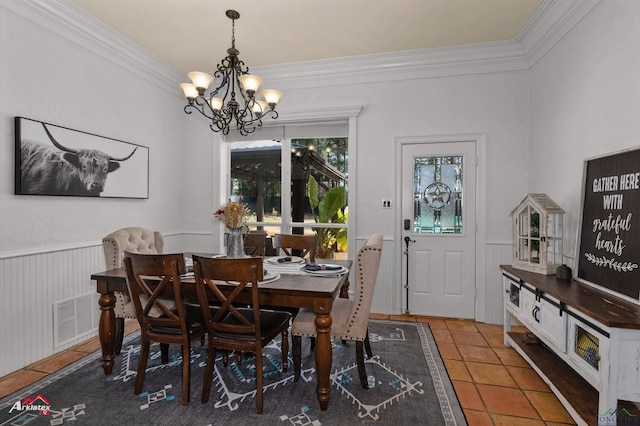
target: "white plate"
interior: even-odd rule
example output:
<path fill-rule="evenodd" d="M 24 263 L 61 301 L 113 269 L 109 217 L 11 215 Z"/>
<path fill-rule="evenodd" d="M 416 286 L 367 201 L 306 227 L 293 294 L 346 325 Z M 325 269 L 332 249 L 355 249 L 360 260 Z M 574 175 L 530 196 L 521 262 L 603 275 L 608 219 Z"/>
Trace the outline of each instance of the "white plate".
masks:
<path fill-rule="evenodd" d="M 266 271 L 263 275 L 263 280 L 259 281 L 258 284 L 259 285 L 273 282 L 278 280 L 282 276 L 278 273 L 277 273 L 270 271 Z"/>
<path fill-rule="evenodd" d="M 265 263 L 268 263 L 276 265 L 280 265 L 285 266 L 289 264 L 300 264 L 305 262 L 306 261 L 302 258 L 297 256 L 278 256 L 274 257 L 269 257 L 265 259 Z M 291 262 L 278 262 L 278 259 L 285 258 L 287 257 L 291 258 Z"/>

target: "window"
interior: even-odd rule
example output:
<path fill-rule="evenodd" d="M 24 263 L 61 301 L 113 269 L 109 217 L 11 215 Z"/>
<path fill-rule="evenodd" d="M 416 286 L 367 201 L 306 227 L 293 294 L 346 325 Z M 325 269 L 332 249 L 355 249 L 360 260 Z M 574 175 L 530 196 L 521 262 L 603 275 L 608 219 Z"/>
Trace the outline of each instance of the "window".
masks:
<path fill-rule="evenodd" d="M 253 214 L 248 224 L 251 230 L 264 230 L 270 236 L 276 233 L 295 233 L 318 234 L 319 242 L 317 257 L 326 258 L 346 258 L 348 247 L 347 239 L 348 213 L 348 178 L 349 160 L 348 137 L 344 136 L 347 125 L 341 125 L 338 137 L 313 137 L 314 134 L 322 134 L 322 125 L 311 128 L 296 127 L 291 138 L 260 140 L 241 140 L 229 144 L 230 156 L 230 198 L 247 203 Z M 333 129 L 337 126 L 327 126 Z"/>

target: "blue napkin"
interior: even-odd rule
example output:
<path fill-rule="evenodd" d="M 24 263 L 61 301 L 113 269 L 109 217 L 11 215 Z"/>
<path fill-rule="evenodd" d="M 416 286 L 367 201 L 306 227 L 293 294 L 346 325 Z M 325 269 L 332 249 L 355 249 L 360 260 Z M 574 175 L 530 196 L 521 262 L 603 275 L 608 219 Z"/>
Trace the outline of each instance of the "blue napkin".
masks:
<path fill-rule="evenodd" d="M 310 264 L 303 267 L 303 270 L 310 271 L 318 271 L 323 270 L 334 271 L 338 271 L 343 269 L 342 266 L 336 265 L 324 265 L 314 264 Z"/>

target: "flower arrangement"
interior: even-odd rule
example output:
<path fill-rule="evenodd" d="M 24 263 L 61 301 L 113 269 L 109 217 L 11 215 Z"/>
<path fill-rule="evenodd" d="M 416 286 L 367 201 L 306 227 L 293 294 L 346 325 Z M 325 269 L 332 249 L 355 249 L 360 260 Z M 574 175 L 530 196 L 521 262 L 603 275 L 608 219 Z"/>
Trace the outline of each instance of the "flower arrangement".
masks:
<path fill-rule="evenodd" d="M 246 220 L 250 214 L 250 211 L 247 205 L 236 201 L 230 201 L 230 202 L 216 211 L 213 215 L 217 218 L 229 228 L 238 228 L 244 225 Z"/>

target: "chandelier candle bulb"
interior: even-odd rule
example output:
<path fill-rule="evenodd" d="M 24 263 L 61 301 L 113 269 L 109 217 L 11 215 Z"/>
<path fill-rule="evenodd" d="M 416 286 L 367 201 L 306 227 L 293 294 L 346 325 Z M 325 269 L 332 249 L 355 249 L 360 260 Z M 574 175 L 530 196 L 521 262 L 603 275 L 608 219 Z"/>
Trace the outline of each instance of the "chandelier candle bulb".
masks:
<path fill-rule="evenodd" d="M 223 99 L 214 97 L 210 99 L 211 108 L 214 110 L 218 111 L 222 108 L 223 104 Z"/>
<path fill-rule="evenodd" d="M 257 76 L 249 74 L 244 74 L 238 78 L 240 81 L 244 90 L 252 96 L 259 88 L 262 83 L 262 79 Z"/>
<path fill-rule="evenodd" d="M 282 92 L 272 89 L 262 90 L 262 94 L 266 101 L 273 110 L 275 106 L 279 101 L 282 95 Z"/>
<path fill-rule="evenodd" d="M 195 99 L 198 95 L 197 89 L 196 88 L 193 84 L 187 83 L 183 83 L 180 85 L 187 99 Z"/>
<path fill-rule="evenodd" d="M 209 86 L 213 80 L 213 77 L 208 74 L 201 72 L 191 72 L 187 75 L 192 81 L 193 85 L 200 91 L 201 88 L 203 93 Z"/>
<path fill-rule="evenodd" d="M 254 112 L 258 115 L 259 115 L 263 114 L 266 110 L 267 106 L 267 103 L 264 101 L 255 101 L 252 107 Z"/>

